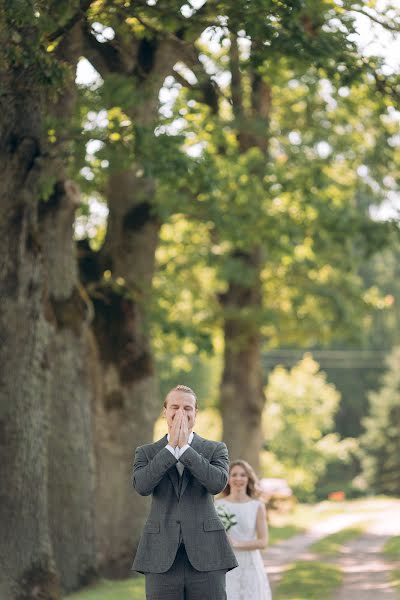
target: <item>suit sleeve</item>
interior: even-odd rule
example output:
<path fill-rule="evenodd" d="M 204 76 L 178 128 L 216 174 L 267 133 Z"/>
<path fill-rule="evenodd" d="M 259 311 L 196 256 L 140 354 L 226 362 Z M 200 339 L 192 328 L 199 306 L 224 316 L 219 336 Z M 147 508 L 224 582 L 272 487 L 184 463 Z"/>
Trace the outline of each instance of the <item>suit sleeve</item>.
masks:
<path fill-rule="evenodd" d="M 195 449 L 190 446 L 180 457 L 180 462 L 189 469 L 192 474 L 211 494 L 215 495 L 221 492 L 226 486 L 228 481 L 229 465 L 229 460 L 228 451 L 225 443 L 219 442 L 210 460 L 199 454 Z"/>
<path fill-rule="evenodd" d="M 145 496 L 150 495 L 167 471 L 178 462 L 174 455 L 166 448 L 161 449 L 150 461 L 148 458 L 143 447 L 138 447 L 135 452 L 132 476 L 132 484 L 135 489 L 140 495 Z"/>

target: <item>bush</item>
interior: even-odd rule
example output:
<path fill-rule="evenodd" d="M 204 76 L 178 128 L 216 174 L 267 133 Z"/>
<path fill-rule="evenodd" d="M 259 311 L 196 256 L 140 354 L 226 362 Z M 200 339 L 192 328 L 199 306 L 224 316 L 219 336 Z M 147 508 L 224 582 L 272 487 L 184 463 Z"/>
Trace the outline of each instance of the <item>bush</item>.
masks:
<path fill-rule="evenodd" d="M 382 386 L 380 390 L 369 394 L 370 407 L 369 416 L 363 421 L 365 428 L 365 433 L 361 438 L 361 460 L 363 470 L 362 474 L 369 489 L 375 493 L 383 493 L 391 495 L 400 495 L 400 347 L 396 347 L 386 361 L 388 369 L 382 379 Z"/>
<path fill-rule="evenodd" d="M 356 444 L 352 439 L 340 440 L 338 434 L 330 433 L 334 422 L 334 415 L 340 399 L 340 394 L 332 384 L 327 383 L 325 374 L 319 370 L 319 364 L 307 353 L 301 361 L 289 371 L 280 366 L 276 367 L 270 376 L 266 390 L 267 403 L 263 416 L 263 429 L 265 437 L 265 450 L 261 458 L 263 475 L 267 477 L 283 477 L 287 480 L 298 498 L 303 501 L 315 500 L 318 482 L 325 472 L 329 463 L 338 463 L 344 464 L 349 461 Z"/>

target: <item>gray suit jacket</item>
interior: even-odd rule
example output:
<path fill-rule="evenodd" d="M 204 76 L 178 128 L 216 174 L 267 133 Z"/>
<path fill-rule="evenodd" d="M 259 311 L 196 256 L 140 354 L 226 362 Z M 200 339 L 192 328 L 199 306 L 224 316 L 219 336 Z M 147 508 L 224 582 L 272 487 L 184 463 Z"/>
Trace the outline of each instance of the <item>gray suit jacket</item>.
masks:
<path fill-rule="evenodd" d="M 185 466 L 180 487 L 180 477 L 176 468 L 177 458 L 164 446 L 168 445 L 167 435 L 154 443 L 141 446 L 136 449 L 133 469 L 132 482 L 137 492 L 144 496 L 152 494 L 151 509 L 140 540 L 132 569 L 139 572 L 163 573 L 172 566 L 181 538 L 184 543 L 188 557 L 193 567 L 199 571 L 230 570 L 238 566 L 223 525 L 216 512 L 213 496 L 224 489 L 228 481 L 229 459 L 225 443 L 210 441 L 194 434 L 191 446 L 181 455 L 180 462 Z"/>

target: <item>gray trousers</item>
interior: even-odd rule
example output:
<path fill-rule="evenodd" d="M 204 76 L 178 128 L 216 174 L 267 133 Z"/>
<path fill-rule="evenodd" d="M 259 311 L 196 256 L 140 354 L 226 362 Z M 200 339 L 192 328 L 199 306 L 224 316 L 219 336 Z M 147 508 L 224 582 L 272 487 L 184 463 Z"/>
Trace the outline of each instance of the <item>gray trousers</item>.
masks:
<path fill-rule="evenodd" d="M 146 600 L 227 600 L 225 584 L 226 570 L 221 570 L 204 572 L 198 571 L 192 567 L 183 544 L 181 544 L 178 550 L 173 564 L 167 572 L 163 573 L 145 573 L 146 591 Z"/>

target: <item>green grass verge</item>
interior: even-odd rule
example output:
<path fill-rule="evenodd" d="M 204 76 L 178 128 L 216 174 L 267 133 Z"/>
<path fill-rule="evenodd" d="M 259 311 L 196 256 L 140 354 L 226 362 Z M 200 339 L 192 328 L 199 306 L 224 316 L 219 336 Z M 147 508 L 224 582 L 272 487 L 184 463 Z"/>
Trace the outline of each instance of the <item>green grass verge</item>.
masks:
<path fill-rule="evenodd" d="M 269 526 L 269 544 L 271 545 L 290 538 L 305 531 L 304 528 L 293 525 L 286 525 L 282 526 Z"/>
<path fill-rule="evenodd" d="M 396 569 L 392 571 L 391 570 L 390 575 L 391 583 L 393 588 L 400 591 L 400 569 Z"/>
<path fill-rule="evenodd" d="M 342 575 L 341 571 L 337 566 L 321 562 L 313 561 L 300 561 L 293 564 L 291 568 L 283 574 L 283 576 L 274 593 L 274 600 L 329 600 L 333 591 L 342 584 Z"/>
<path fill-rule="evenodd" d="M 359 536 L 363 533 L 363 529 L 360 527 L 352 527 L 343 529 L 333 534 L 327 536 L 316 542 L 310 546 L 310 551 L 332 557 L 339 554 L 344 544 L 349 541 Z"/>
<path fill-rule="evenodd" d="M 70 595 L 66 596 L 64 600 L 143 600 L 145 597 L 145 580 L 144 576 L 140 576 L 120 581 L 103 580 L 92 586 L 90 586 Z"/>
<path fill-rule="evenodd" d="M 390 558 L 388 559 L 400 560 L 400 536 L 393 536 L 386 542 L 384 546 L 383 551 L 386 557 Z"/>

